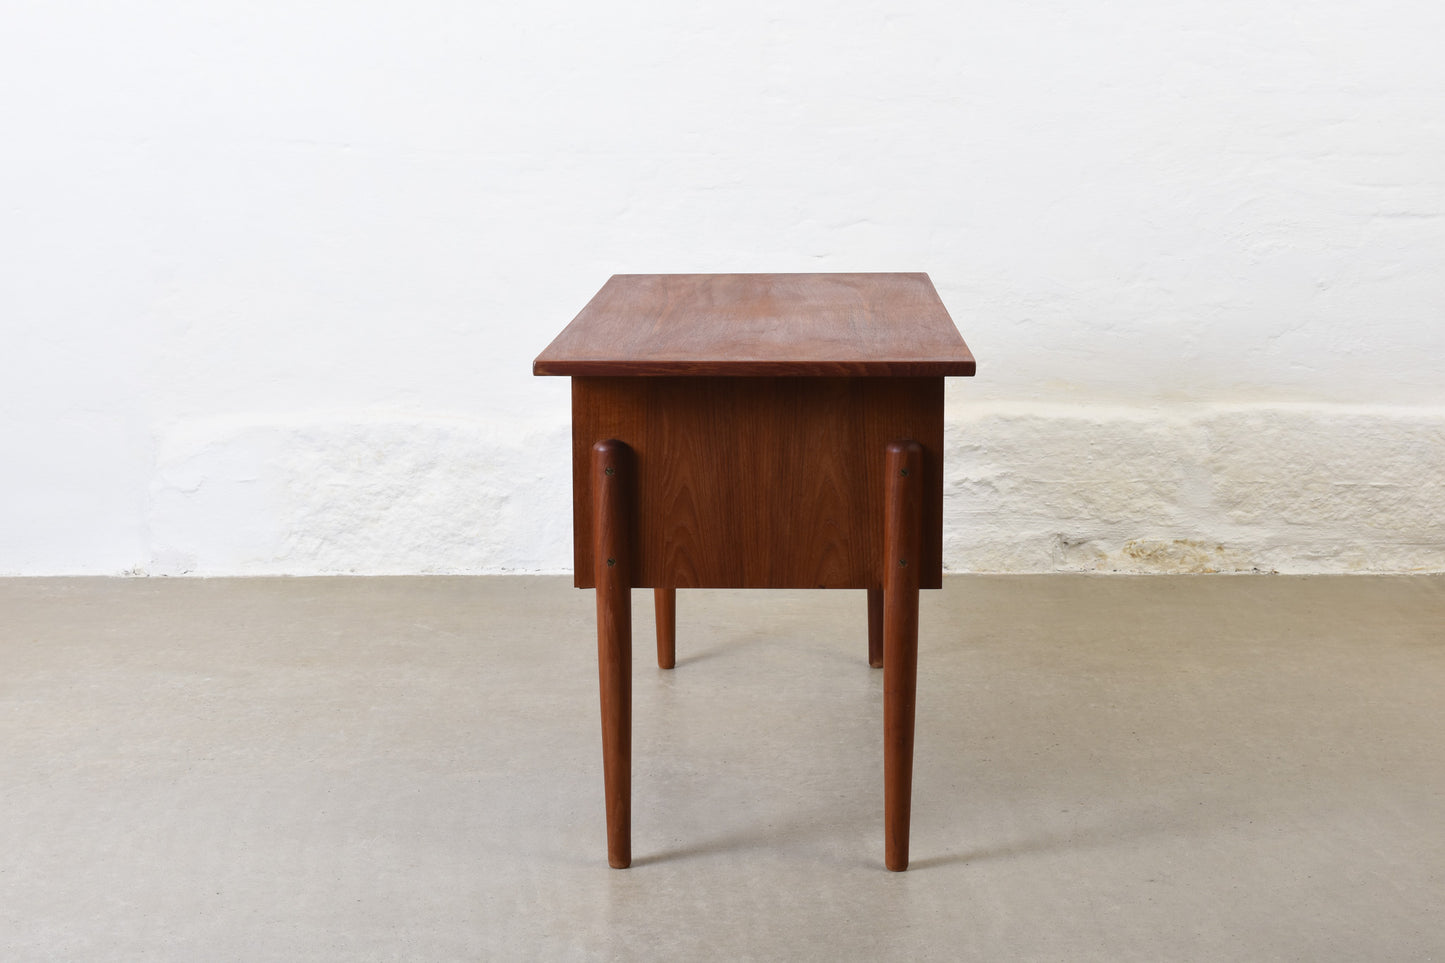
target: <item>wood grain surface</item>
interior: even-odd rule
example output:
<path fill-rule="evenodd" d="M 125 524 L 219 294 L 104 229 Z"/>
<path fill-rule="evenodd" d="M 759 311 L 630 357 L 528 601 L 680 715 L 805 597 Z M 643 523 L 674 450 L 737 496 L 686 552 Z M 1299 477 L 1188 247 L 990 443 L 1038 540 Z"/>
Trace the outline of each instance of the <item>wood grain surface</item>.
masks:
<path fill-rule="evenodd" d="M 975 374 L 975 361 L 926 274 L 918 273 L 614 275 L 533 363 L 536 375 L 611 376 L 715 375 L 720 376 L 965 376 Z"/>
<path fill-rule="evenodd" d="M 608 438 L 623 441 L 633 454 L 631 585 L 656 588 L 883 588 L 884 465 L 888 443 L 910 439 L 921 445 L 920 510 L 922 525 L 916 572 L 922 588 L 941 586 L 943 378 L 573 378 L 573 383 L 575 583 L 581 588 L 594 587 L 592 445 Z"/>

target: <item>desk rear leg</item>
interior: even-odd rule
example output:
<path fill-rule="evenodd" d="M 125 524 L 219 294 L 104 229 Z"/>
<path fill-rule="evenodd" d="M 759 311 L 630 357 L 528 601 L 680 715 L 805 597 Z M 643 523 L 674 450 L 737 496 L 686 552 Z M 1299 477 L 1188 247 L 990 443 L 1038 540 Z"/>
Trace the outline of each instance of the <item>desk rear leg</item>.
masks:
<path fill-rule="evenodd" d="M 663 669 L 674 669 L 676 662 L 675 644 L 676 624 L 676 588 L 671 588 L 654 588 L 656 617 L 657 654 L 658 666 Z"/>
<path fill-rule="evenodd" d="M 868 660 L 870 667 L 879 668 L 884 667 L 883 644 L 884 603 L 884 593 L 882 589 L 867 589 L 868 638 Z"/>

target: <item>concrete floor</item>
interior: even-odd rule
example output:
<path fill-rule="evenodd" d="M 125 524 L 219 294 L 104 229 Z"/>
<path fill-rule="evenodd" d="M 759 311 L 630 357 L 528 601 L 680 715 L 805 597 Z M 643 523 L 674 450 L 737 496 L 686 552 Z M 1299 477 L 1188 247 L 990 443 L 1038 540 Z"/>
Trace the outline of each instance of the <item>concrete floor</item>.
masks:
<path fill-rule="evenodd" d="M 1445 960 L 1445 577 L 956 577 L 923 601 L 911 872 L 882 869 L 881 672 L 867 669 L 863 593 L 681 592 L 678 670 L 662 673 L 651 660 L 650 593 L 636 593 L 634 868 L 609 871 L 605 856 L 591 597 L 558 578 L 0 580 L 0 960 L 618 959 Z"/>

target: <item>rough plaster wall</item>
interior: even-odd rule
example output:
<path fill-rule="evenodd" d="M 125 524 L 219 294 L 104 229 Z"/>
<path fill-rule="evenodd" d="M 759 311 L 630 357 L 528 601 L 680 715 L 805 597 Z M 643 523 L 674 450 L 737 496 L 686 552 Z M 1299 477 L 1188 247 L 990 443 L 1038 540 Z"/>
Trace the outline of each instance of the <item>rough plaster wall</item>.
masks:
<path fill-rule="evenodd" d="M 1211 572 L 1445 572 L 1445 410 L 1243 405 L 1174 406 L 1166 410 L 1009 404 L 963 405 L 951 408 L 945 493 L 945 556 L 954 567 L 988 571 Z"/>
<path fill-rule="evenodd" d="M 0 573 L 554 571 L 569 566 L 565 382 L 530 378 L 529 361 L 613 271 L 928 270 L 981 361 L 978 379 L 949 386 L 947 565 L 958 570 L 1284 571 L 1441 570 L 1445 315 L 1445 7 L 1433 1 L 1289 3 L 747 4 L 286 4 L 221 1 L 197 5 L 9 4 L 0 43 Z"/>
<path fill-rule="evenodd" d="M 565 424 L 506 425 L 456 418 L 389 415 L 383 412 L 350 421 L 334 417 L 195 423 L 165 439 L 150 494 L 150 571 L 168 574 L 284 574 L 300 572 L 387 574 L 556 570 L 558 552 L 570 553 L 570 436 Z M 229 558 L 219 567 L 212 556 L 215 545 L 226 545 Z M 255 521 L 241 530 L 229 527 L 237 517 Z"/>

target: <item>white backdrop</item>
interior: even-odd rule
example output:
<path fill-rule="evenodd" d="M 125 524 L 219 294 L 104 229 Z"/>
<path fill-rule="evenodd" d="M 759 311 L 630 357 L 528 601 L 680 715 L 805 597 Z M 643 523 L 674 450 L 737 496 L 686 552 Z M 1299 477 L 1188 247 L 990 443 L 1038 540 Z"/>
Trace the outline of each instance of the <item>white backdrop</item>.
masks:
<path fill-rule="evenodd" d="M 1445 56 L 1445 6 L 1434 0 L 1310 2 L 726 3 L 6 3 L 0 31 L 0 574 L 560 571 L 570 566 L 566 379 L 532 379 L 529 362 L 612 272 L 927 270 L 980 361 L 978 378 L 950 385 L 947 564 L 956 570 L 1445 570 Z"/>

